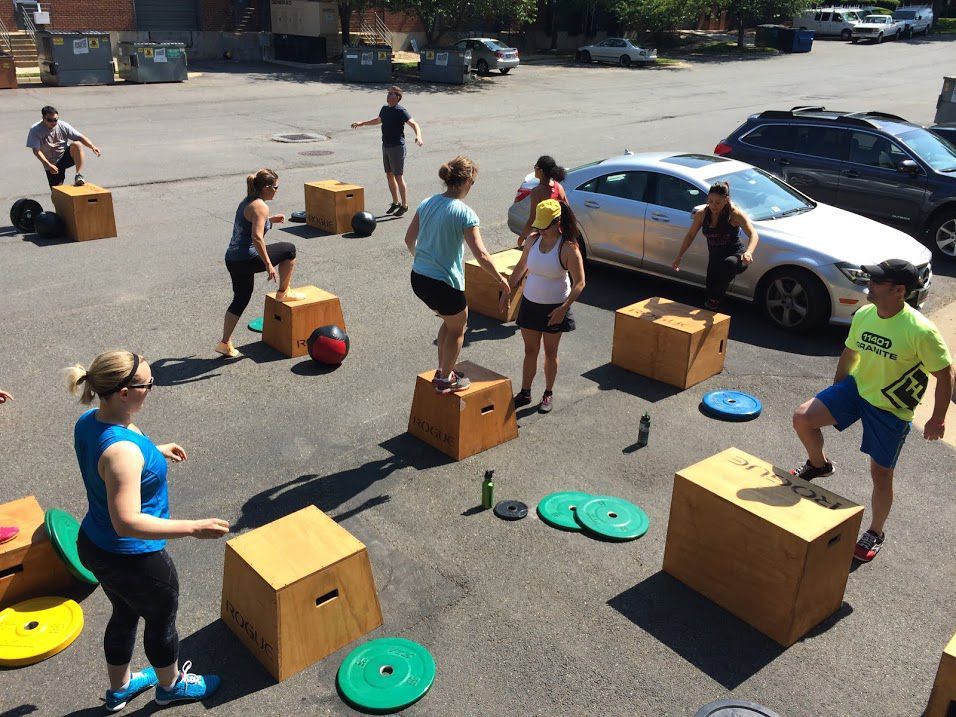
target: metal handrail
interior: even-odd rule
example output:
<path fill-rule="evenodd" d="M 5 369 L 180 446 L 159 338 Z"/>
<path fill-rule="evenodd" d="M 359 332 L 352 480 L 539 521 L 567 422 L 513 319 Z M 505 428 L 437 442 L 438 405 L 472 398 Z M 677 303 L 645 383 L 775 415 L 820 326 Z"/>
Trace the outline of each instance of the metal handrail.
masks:
<path fill-rule="evenodd" d="M 29 35 L 35 44 L 37 44 L 37 30 L 30 12 L 25 8 L 27 7 L 19 6 L 24 20 L 25 30 Z"/>
<path fill-rule="evenodd" d="M 372 25 L 369 25 L 363 18 L 360 28 L 361 33 L 370 37 L 374 40 L 380 42 L 389 46 L 393 46 L 393 37 L 391 32 L 378 13 L 373 11 L 374 20 Z"/>
<path fill-rule="evenodd" d="M 6 50 L 12 57 L 13 53 L 12 41 L 9 33 L 1 18 L 0 21 L 0 41 L 2 41 L 2 45 L 6 47 Z M 2 50 L 1 46 L 0 50 Z"/>
<path fill-rule="evenodd" d="M 393 37 L 391 32 L 381 17 L 380 17 L 377 12 L 374 15 L 376 29 L 379 33 L 386 41 L 389 46 L 393 46 Z"/>

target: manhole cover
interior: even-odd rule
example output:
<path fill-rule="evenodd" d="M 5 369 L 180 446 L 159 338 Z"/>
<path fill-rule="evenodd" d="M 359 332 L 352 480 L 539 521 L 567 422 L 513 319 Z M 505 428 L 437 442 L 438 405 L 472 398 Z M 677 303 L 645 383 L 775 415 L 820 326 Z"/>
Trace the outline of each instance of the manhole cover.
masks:
<path fill-rule="evenodd" d="M 270 137 L 274 141 L 286 143 L 302 143 L 324 141 L 330 138 L 325 135 L 314 133 L 290 133 L 286 134 L 277 134 Z"/>
<path fill-rule="evenodd" d="M 299 152 L 300 155 L 314 157 L 331 155 L 334 152 L 327 150 L 311 150 Z"/>

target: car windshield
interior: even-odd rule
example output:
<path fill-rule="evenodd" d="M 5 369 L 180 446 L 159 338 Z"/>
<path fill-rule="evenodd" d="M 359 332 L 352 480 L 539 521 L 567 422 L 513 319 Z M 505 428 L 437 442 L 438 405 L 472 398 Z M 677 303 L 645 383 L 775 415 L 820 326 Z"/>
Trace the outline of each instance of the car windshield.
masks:
<path fill-rule="evenodd" d="M 941 172 L 956 172 L 956 146 L 931 132 L 923 129 L 915 129 L 899 135 L 899 139 L 918 156 L 935 170 Z"/>
<path fill-rule="evenodd" d="M 893 13 L 892 17 L 895 19 L 915 19 L 916 15 L 915 11 L 908 11 L 900 10 Z"/>
<path fill-rule="evenodd" d="M 487 40 L 483 42 L 487 47 L 493 51 L 499 51 L 509 49 L 508 46 L 505 45 L 496 40 Z"/>
<path fill-rule="evenodd" d="M 771 220 L 804 212 L 812 209 L 815 205 L 809 202 L 778 179 L 756 168 L 750 168 L 714 177 L 709 180 L 711 184 L 725 181 L 730 183 L 732 202 L 754 221 L 762 221 Z"/>
<path fill-rule="evenodd" d="M 866 22 L 872 24 L 887 24 L 890 18 L 886 16 L 880 15 L 871 15 L 866 17 Z"/>

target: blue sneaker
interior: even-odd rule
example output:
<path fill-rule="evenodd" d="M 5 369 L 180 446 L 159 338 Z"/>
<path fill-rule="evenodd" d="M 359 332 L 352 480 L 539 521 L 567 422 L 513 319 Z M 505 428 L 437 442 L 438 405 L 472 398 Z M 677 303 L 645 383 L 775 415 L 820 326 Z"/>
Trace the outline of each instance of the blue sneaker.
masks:
<path fill-rule="evenodd" d="M 217 691 L 221 683 L 220 677 L 213 675 L 201 675 L 188 673 L 193 663 L 189 661 L 183 664 L 180 678 L 171 689 L 166 689 L 157 684 L 155 698 L 156 704 L 165 705 L 175 702 L 183 702 L 200 701 L 210 696 Z"/>
<path fill-rule="evenodd" d="M 128 702 L 143 692 L 158 684 L 158 680 L 154 670 L 151 666 L 141 671 L 131 673 L 130 681 L 126 688 L 121 690 L 107 690 L 105 696 L 105 706 L 110 712 L 115 712 L 124 708 Z"/>

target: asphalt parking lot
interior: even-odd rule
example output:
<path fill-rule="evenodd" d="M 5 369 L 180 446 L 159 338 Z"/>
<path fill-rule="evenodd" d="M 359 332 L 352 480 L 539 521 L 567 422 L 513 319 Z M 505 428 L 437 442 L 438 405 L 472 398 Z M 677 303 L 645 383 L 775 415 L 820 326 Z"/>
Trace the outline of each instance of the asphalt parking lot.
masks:
<path fill-rule="evenodd" d="M 172 514 L 181 517 L 223 517 L 240 533 L 314 503 L 368 546 L 386 624 L 369 636 L 403 636 L 424 644 L 435 657 L 439 672 L 433 690 L 407 715 L 598 715 L 689 716 L 707 702 L 731 695 L 762 702 L 786 717 L 919 715 L 925 705 L 942 649 L 956 626 L 952 448 L 911 435 L 899 464 L 895 503 L 881 557 L 851 574 L 842 610 L 787 650 L 660 572 L 674 471 L 733 445 L 787 468 L 805 460 L 789 422 L 793 407 L 829 383 L 845 334 L 837 328 L 797 337 L 773 330 L 754 307 L 735 302 L 725 373 L 683 392 L 609 366 L 614 309 L 652 295 L 699 303 L 700 293 L 611 268 L 593 268 L 576 314 L 578 330 L 564 337 L 553 414 L 520 413 L 520 438 L 456 464 L 405 434 L 415 374 L 433 367 L 436 320 L 411 294 L 404 219 L 381 223 L 372 237 L 324 236 L 299 224 L 277 227 L 267 239 L 294 241 L 299 253 L 295 284 L 312 283 L 341 296 L 352 352 L 339 370 L 318 373 L 307 359 L 288 359 L 262 345 L 244 323 L 261 312 L 262 279 L 234 340 L 244 357 L 228 363 L 212 352 L 231 293 L 222 258 L 247 173 L 265 165 L 280 173 L 281 191 L 271 208 L 287 214 L 303 207 L 302 182 L 323 179 L 350 181 L 366 187 L 366 207 L 380 214 L 390 203 L 381 170 L 378 129 L 349 130 L 349 123 L 377 115 L 385 87 L 345 84 L 335 73 L 224 63 L 192 68 L 203 73 L 182 85 L 20 89 L 2 94 L 0 157 L 6 172 L 0 207 L 26 195 L 51 208 L 40 166 L 22 144 L 42 105 L 50 104 L 103 149 L 102 159 L 89 158 L 85 176 L 113 192 L 120 238 L 86 243 L 44 242 L 1 224 L 0 385 L 17 398 L 0 409 L 0 501 L 35 493 L 43 508 L 60 507 L 82 517 L 87 506 L 72 447 L 72 425 L 82 409 L 65 391 L 57 370 L 115 347 L 144 353 L 158 383 L 137 423 L 155 440 L 182 443 L 190 460 L 170 468 Z M 956 44 L 943 40 L 915 40 L 872 46 L 820 41 L 809 55 L 695 63 L 686 68 L 634 69 L 532 65 L 461 88 L 408 84 L 403 103 L 424 128 L 425 147 L 410 146 L 407 173 L 412 205 L 439 189 L 439 164 L 462 152 L 480 163 L 480 179 L 468 198 L 492 251 L 514 244 L 504 220 L 515 189 L 541 153 L 570 167 L 630 150 L 708 151 L 751 112 L 811 103 L 846 109 L 890 111 L 920 123 L 931 123 L 943 69 Z M 351 715 L 333 685 L 345 648 L 278 685 L 218 619 L 224 543 L 184 539 L 168 545 L 182 583 L 179 619 L 182 658 L 224 679 L 222 691 L 206 704 L 163 709 L 169 715 Z M 110 606 L 100 590 L 81 596 L 87 627 L 67 652 L 32 667 L 0 672 L 0 715 L 102 714 L 102 635 Z M 496 469 L 497 496 L 534 504 L 548 492 L 573 489 L 628 498 L 648 511 L 651 531 L 634 543 L 606 543 L 551 529 L 534 516 L 512 524 L 478 511 L 481 472 Z M 516 327 L 472 316 L 462 357 L 513 378 L 520 374 L 522 347 Z M 824 485 L 851 500 L 867 502 L 870 484 L 857 430 L 826 435 L 838 472 Z M 744 390 L 761 397 L 765 413 L 746 425 L 717 423 L 697 412 L 702 393 L 719 388 Z M 938 265 L 928 314 L 956 300 L 954 267 Z M 306 145 L 273 143 L 276 132 L 322 132 L 330 140 Z M 639 416 L 647 410 L 653 419 L 650 446 L 634 452 Z M 141 696 L 125 713 L 150 714 L 158 707 Z"/>

